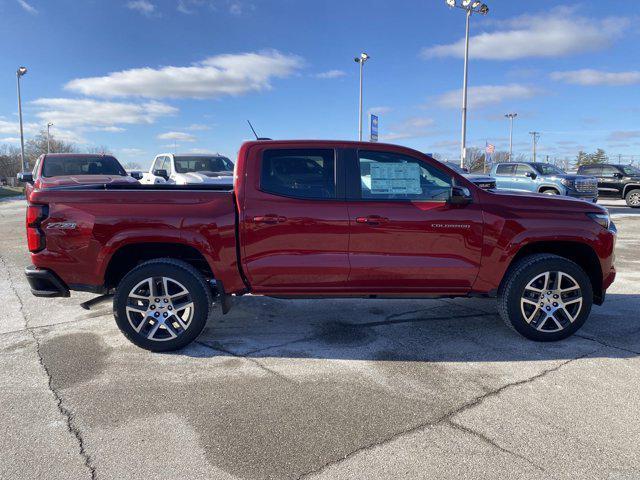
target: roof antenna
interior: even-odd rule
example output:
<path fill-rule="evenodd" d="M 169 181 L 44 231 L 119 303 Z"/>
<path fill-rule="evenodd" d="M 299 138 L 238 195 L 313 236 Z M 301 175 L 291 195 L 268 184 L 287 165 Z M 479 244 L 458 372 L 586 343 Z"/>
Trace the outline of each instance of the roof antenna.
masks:
<path fill-rule="evenodd" d="M 263 137 L 259 137 L 256 132 L 253 126 L 249 120 L 247 120 L 248 123 L 253 133 L 256 138 L 256 140 L 272 140 L 269 138 Z"/>

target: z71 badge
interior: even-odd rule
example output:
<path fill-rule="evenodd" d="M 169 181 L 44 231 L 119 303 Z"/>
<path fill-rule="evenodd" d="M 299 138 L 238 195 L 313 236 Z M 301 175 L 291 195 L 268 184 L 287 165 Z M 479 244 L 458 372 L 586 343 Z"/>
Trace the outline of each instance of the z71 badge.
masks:
<path fill-rule="evenodd" d="M 52 229 L 69 230 L 73 230 L 77 229 L 77 224 L 72 222 L 58 222 L 54 223 L 51 223 L 46 226 L 46 229 Z"/>

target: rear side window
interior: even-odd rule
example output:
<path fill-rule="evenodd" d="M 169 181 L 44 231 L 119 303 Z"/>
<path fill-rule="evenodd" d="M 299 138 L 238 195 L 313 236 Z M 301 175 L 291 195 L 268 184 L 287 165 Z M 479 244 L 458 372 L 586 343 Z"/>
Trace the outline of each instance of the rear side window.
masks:
<path fill-rule="evenodd" d="M 512 176 L 515 174 L 515 170 L 516 166 L 512 164 L 503 164 L 498 166 L 496 170 L 496 175 L 501 176 Z"/>
<path fill-rule="evenodd" d="M 125 176 L 126 172 L 114 157 L 106 156 L 87 157 L 61 156 L 45 157 L 44 161 L 42 177 L 50 177 L 70 175 L 118 175 Z"/>
<path fill-rule="evenodd" d="M 291 197 L 305 199 L 336 199 L 335 152 L 331 149 L 280 149 L 278 150 L 265 150 L 262 162 L 260 188 L 264 192 Z"/>
<path fill-rule="evenodd" d="M 602 167 L 602 176 L 607 177 L 612 177 L 617 173 L 619 173 L 619 171 L 616 167 L 610 166 L 605 166 L 607 165 L 603 166 Z"/>
<path fill-rule="evenodd" d="M 585 175 L 591 175 L 598 176 L 600 175 L 602 170 L 602 166 L 584 166 L 579 168 L 579 173 Z"/>

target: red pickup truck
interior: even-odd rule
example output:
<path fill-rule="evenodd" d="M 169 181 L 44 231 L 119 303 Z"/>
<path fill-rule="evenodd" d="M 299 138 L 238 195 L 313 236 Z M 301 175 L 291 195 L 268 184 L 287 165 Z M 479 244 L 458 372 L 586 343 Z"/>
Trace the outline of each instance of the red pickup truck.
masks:
<path fill-rule="evenodd" d="M 68 296 L 71 289 L 106 294 L 114 291 L 114 315 L 119 328 L 135 345 L 154 351 L 174 350 L 184 346 L 200 335 L 215 301 L 227 312 L 231 297 L 248 294 L 287 298 L 321 297 L 414 298 L 477 296 L 497 296 L 499 313 L 506 323 L 526 337 L 540 342 L 567 338 L 585 323 L 593 303 L 601 304 L 615 276 L 614 255 L 616 231 L 605 208 L 575 199 L 482 190 L 454 171 L 418 151 L 392 145 L 335 141 L 256 141 L 243 144 L 238 155 L 233 190 L 223 186 L 111 185 L 65 186 L 32 191 L 27 212 L 27 237 L 33 265 L 25 270 L 34 296 Z"/>

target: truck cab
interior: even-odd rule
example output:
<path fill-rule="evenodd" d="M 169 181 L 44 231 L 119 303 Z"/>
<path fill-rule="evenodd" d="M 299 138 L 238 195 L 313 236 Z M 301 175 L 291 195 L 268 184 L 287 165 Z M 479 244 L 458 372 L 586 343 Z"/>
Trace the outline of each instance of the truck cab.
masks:
<path fill-rule="evenodd" d="M 218 154 L 182 154 L 164 153 L 156 156 L 150 168 L 149 172 L 144 174 L 141 183 L 146 184 L 206 185 L 205 184 L 232 186 L 233 176 L 234 164 L 228 158 Z"/>
<path fill-rule="evenodd" d="M 588 201 L 593 203 L 597 202 L 598 192 L 595 178 L 581 175 L 570 175 L 554 165 L 546 163 L 522 162 L 497 163 L 492 167 L 491 174 L 496 180 L 497 189 L 538 193 L 550 195 L 568 196 Z"/>

